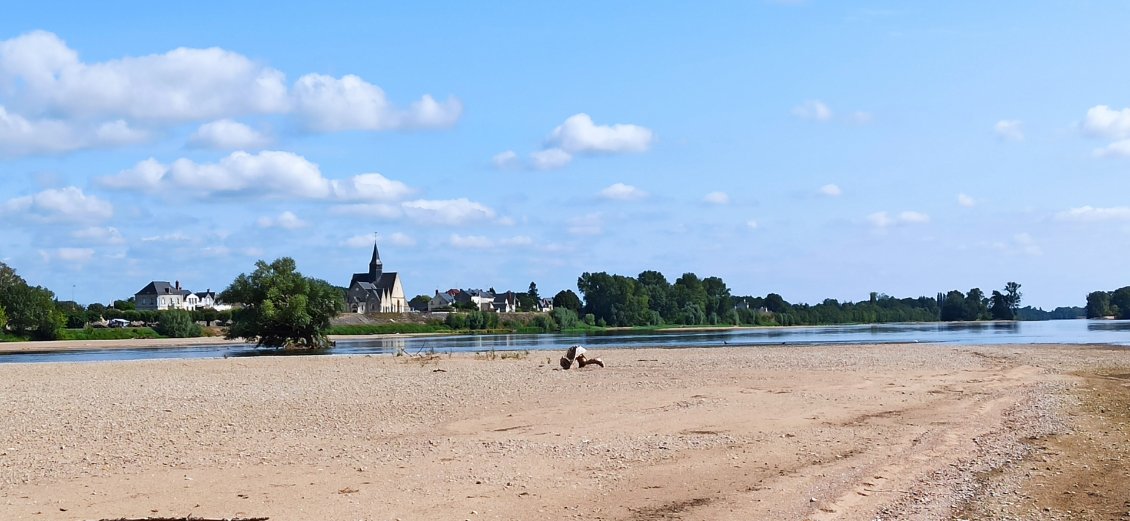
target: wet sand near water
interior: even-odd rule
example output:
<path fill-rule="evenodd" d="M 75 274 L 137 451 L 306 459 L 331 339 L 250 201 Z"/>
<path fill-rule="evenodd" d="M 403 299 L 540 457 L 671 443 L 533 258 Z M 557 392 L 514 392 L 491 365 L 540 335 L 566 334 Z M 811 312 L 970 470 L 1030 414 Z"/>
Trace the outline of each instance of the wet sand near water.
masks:
<path fill-rule="evenodd" d="M 268 517 L 272 520 L 514 519 L 697 520 L 740 519 L 1130 519 L 1130 482 L 1125 463 L 1130 405 L 1130 349 L 1089 346 L 868 345 L 593 350 L 608 366 L 560 371 L 554 352 L 438 356 L 264 357 L 231 359 L 0 365 L 0 519 L 90 520 L 155 517 Z"/>

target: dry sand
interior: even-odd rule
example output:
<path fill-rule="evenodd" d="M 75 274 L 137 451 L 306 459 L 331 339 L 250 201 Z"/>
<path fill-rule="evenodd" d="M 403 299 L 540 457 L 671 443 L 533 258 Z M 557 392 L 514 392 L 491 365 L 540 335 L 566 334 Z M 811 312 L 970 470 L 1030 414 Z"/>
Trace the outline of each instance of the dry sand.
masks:
<path fill-rule="evenodd" d="M 883 346 L 791 346 L 664 350 L 600 350 L 607 368 L 557 369 L 557 353 L 534 352 L 518 360 L 469 355 L 432 357 L 269 357 L 212 360 L 0 365 L 0 520 L 93 520 L 128 517 L 268 517 L 275 520 L 806 519 L 1130 519 L 1129 435 L 1130 349 L 1075 346 Z"/>

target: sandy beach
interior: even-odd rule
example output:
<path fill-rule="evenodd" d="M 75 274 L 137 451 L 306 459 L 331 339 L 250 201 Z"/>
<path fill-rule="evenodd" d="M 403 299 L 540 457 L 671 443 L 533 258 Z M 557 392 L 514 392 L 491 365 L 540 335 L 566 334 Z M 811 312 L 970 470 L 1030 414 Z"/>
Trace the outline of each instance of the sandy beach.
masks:
<path fill-rule="evenodd" d="M 0 519 L 89 520 L 156 517 L 266 517 L 287 520 L 832 519 L 1130 519 L 1130 431 L 1130 349 L 1087 346 L 961 345 L 910 345 L 741 347 L 706 349 L 602 350 L 607 367 L 559 370 L 555 353 L 535 352 L 520 358 L 491 358 L 473 354 L 432 357 L 261 357 L 241 359 L 0 365 Z"/>

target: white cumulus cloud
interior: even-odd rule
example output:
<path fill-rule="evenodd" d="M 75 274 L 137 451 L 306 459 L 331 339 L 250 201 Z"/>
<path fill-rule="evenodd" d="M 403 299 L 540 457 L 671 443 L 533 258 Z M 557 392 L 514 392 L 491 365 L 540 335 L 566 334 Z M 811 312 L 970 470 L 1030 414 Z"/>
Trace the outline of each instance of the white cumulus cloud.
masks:
<path fill-rule="evenodd" d="M 1115 110 L 1103 104 L 1089 108 L 1082 124 L 1082 128 L 1085 133 L 1094 136 L 1115 139 L 1130 137 L 1130 108 Z"/>
<path fill-rule="evenodd" d="M 288 104 L 287 90 L 282 72 L 259 64 L 239 54 L 218 48 L 199 49 L 179 48 L 163 54 L 121 58 L 97 63 L 86 63 L 55 34 L 44 31 L 35 31 L 0 42 L 0 79 L 14 101 L 28 114 L 58 114 L 72 117 L 168 121 L 189 121 L 246 113 L 275 113 L 285 111 Z"/>
<path fill-rule="evenodd" d="M 639 200 L 647 197 L 648 193 L 636 187 L 622 183 L 616 183 L 601 190 L 598 195 L 603 199 L 624 201 Z"/>
<path fill-rule="evenodd" d="M 284 73 L 240 54 L 220 48 L 177 48 L 161 54 L 119 57 L 100 62 L 86 62 L 57 35 L 44 31 L 35 31 L 0 41 L 0 89 L 5 105 L 0 107 L 0 155 L 55 154 L 87 148 L 100 148 L 144 142 L 161 133 L 156 131 L 186 123 L 207 122 L 190 139 L 191 146 L 224 149 L 255 149 L 267 146 L 269 139 L 232 119 L 248 115 L 281 115 L 315 131 L 419 129 L 452 127 L 464 110 L 456 97 L 440 100 L 426 94 L 403 107 L 392 104 L 380 88 L 353 74 L 339 78 L 308 73 L 288 87 Z"/>
<path fill-rule="evenodd" d="M 390 180 L 377 173 L 367 173 L 340 180 L 331 180 L 324 177 L 317 165 L 294 153 L 281 151 L 262 151 L 255 154 L 237 150 L 216 163 L 198 163 L 183 157 L 167 165 L 151 158 L 140 162 L 132 168 L 98 179 L 98 183 L 109 188 L 150 192 L 160 192 L 179 195 L 186 192 L 200 196 L 219 194 L 263 196 L 282 196 L 298 198 L 331 199 L 346 201 L 393 201 L 408 195 L 413 191 L 402 182 Z"/>
<path fill-rule="evenodd" d="M 648 150 L 654 139 L 654 133 L 648 128 L 631 124 L 596 125 L 588 114 L 578 113 L 566 119 L 564 123 L 555 128 L 547 139 L 547 143 L 572 154 L 581 153 L 609 153 L 642 152 Z"/>
<path fill-rule="evenodd" d="M 13 156 L 40 154 L 62 153 L 94 146 L 118 146 L 141 142 L 148 138 L 148 133 L 131 127 L 125 121 L 117 120 L 101 123 L 74 122 L 56 119 L 30 119 L 18 114 L 8 112 L 5 107 L 0 106 L 0 155 Z"/>
<path fill-rule="evenodd" d="M 1113 142 L 1103 147 L 1094 150 L 1094 155 L 1097 157 L 1130 157 L 1130 139 L 1125 139 Z"/>
<path fill-rule="evenodd" d="M 365 173 L 343 180 L 336 180 L 331 182 L 334 194 L 338 199 L 347 200 L 388 201 L 398 200 L 411 194 L 414 191 L 402 182 L 389 179 L 378 173 Z"/>
<path fill-rule="evenodd" d="M 228 119 L 222 119 L 202 125 L 189 139 L 189 145 L 196 147 L 226 150 L 262 148 L 268 144 L 270 140 L 260 133 L 244 124 Z"/>
<path fill-rule="evenodd" d="M 719 191 L 707 193 L 703 198 L 703 202 L 715 205 L 725 205 L 730 203 L 730 197 L 726 192 Z"/>
<path fill-rule="evenodd" d="M 747 220 L 745 224 L 749 229 L 753 230 L 758 229 L 759 225 L 758 221 L 751 219 Z"/>
<path fill-rule="evenodd" d="M 79 188 L 71 186 L 59 189 L 48 189 L 33 195 L 13 198 L 0 205 L 0 214 L 13 215 L 21 215 L 34 220 L 45 222 L 73 222 L 86 223 L 108 219 L 113 215 L 113 207 L 110 203 L 92 195 L 87 195 Z"/>
<path fill-rule="evenodd" d="M 442 103 L 427 94 L 407 108 L 394 107 L 382 89 L 354 75 L 347 75 L 339 78 L 318 74 L 306 74 L 296 81 L 293 90 L 295 112 L 309 128 L 319 131 L 376 130 L 429 128 L 443 128 L 453 126 L 462 113 L 462 103 L 453 96 Z"/>
<path fill-rule="evenodd" d="M 957 202 L 960 206 L 969 208 L 975 206 L 976 202 L 974 198 L 968 195 L 960 192 L 957 196 Z"/>
<path fill-rule="evenodd" d="M 579 113 L 569 117 L 554 129 L 545 140 L 543 149 L 529 153 L 529 160 L 524 166 L 516 152 L 510 150 L 497 154 L 491 160 L 496 168 L 509 168 L 522 167 L 538 170 L 548 170 L 561 168 L 569 164 L 575 156 L 592 155 L 607 155 L 627 153 L 638 153 L 647 151 L 655 140 L 655 134 L 649 129 L 640 125 L 628 124 L 596 125 L 588 114 Z"/>
<path fill-rule="evenodd" d="M 1024 140 L 1024 134 L 1022 122 L 1015 120 L 1001 120 L 994 124 L 994 131 L 998 137 L 1003 140 L 1018 142 Z"/>

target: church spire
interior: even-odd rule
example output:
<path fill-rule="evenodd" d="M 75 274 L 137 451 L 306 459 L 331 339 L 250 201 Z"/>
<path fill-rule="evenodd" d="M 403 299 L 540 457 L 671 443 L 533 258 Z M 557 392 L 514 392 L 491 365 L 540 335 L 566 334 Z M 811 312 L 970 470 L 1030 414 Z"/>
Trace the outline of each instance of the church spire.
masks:
<path fill-rule="evenodd" d="M 380 258 L 376 240 L 376 233 L 374 233 L 374 244 L 372 258 L 370 264 L 370 269 L 369 271 L 370 275 L 374 277 L 374 282 L 378 276 L 379 277 L 383 270 L 383 264 Z"/>

